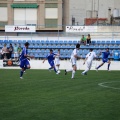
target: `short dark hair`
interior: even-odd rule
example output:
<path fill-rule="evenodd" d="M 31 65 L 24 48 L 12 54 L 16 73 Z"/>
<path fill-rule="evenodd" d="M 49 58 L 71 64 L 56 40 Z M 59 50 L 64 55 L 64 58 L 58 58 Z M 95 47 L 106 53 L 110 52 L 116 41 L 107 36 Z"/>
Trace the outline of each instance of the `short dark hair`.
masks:
<path fill-rule="evenodd" d="M 29 46 L 29 43 L 27 42 L 23 45 L 28 46 Z"/>
<path fill-rule="evenodd" d="M 80 43 L 76 44 L 76 48 L 80 48 L 80 44 L 78 44 Z"/>
<path fill-rule="evenodd" d="M 90 51 L 93 51 L 93 48 L 90 48 Z"/>
<path fill-rule="evenodd" d="M 54 52 L 52 51 L 54 50 L 50 49 L 51 52 Z"/>
<path fill-rule="evenodd" d="M 106 48 L 106 51 L 108 49 L 109 51 L 109 48 Z"/>

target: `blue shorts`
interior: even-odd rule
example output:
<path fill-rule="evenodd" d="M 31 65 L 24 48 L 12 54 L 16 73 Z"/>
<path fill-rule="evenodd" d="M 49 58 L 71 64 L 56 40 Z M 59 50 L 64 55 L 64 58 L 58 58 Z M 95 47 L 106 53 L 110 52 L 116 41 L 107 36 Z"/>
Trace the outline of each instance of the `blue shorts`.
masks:
<path fill-rule="evenodd" d="M 104 58 L 102 60 L 104 63 L 109 61 L 107 60 L 109 59 Z"/>
<path fill-rule="evenodd" d="M 51 67 L 55 66 L 54 65 L 54 61 L 48 61 Z"/>
<path fill-rule="evenodd" d="M 23 68 L 28 66 L 29 65 L 31 64 L 29 62 L 26 58 L 25 60 L 21 60 L 20 63 L 20 67 Z"/>

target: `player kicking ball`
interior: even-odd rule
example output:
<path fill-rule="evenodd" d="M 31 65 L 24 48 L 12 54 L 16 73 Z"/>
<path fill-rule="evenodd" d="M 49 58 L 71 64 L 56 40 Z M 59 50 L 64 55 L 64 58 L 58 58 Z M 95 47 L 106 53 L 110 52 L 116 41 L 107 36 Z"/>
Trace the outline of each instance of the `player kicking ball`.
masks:
<path fill-rule="evenodd" d="M 66 76 L 68 72 L 72 72 L 72 76 L 71 79 L 73 79 L 76 71 L 77 69 L 77 64 L 76 66 L 77 59 L 82 58 L 79 56 L 78 55 L 80 47 L 80 44 L 77 44 L 75 49 L 73 51 L 71 55 L 71 57 L 72 69 L 69 70 L 65 70 L 65 74 Z"/>
<path fill-rule="evenodd" d="M 53 68 L 56 74 L 59 74 L 56 69 L 54 63 L 54 58 L 56 54 L 54 54 L 52 49 L 50 49 L 50 52 L 43 61 L 44 64 L 45 60 L 48 60 L 48 64 L 49 63 L 51 67 L 50 66 L 49 70 L 50 72 Z"/>
<path fill-rule="evenodd" d="M 113 54 L 110 54 L 109 49 L 108 47 L 106 50 L 107 51 L 101 52 L 100 51 L 100 56 L 102 52 L 103 55 L 102 56 L 102 62 L 97 68 L 96 66 L 96 70 L 97 72 L 99 68 L 104 65 L 104 63 L 108 62 L 106 63 L 108 63 L 108 67 L 107 70 L 110 71 L 109 68 L 111 63 L 109 59 L 108 60 L 109 55 L 111 55 Z"/>
<path fill-rule="evenodd" d="M 28 60 L 28 59 L 33 58 L 35 57 L 33 56 L 29 56 L 28 54 L 28 50 L 27 50 L 29 46 L 29 44 L 30 43 L 26 42 L 24 47 L 23 48 L 22 52 L 20 56 L 20 69 L 21 67 L 20 75 L 20 79 L 23 79 L 23 77 L 22 77 L 24 72 L 26 69 L 30 69 L 31 67 L 30 68 L 30 64 Z"/>
<path fill-rule="evenodd" d="M 86 63 L 86 70 L 81 73 L 83 75 L 87 75 L 87 73 L 91 68 L 93 59 L 97 57 L 96 54 L 93 50 L 94 49 L 90 49 L 90 52 L 87 54 L 84 62 L 83 65 Z"/>

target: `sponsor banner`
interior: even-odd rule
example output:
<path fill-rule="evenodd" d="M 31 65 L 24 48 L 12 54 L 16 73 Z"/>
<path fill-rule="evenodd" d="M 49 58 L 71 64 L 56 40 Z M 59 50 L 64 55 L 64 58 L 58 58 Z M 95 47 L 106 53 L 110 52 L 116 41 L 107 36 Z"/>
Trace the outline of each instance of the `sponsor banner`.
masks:
<path fill-rule="evenodd" d="M 97 32 L 97 26 L 66 26 L 66 32 Z"/>
<path fill-rule="evenodd" d="M 3 60 L 3 67 L 8 67 L 19 66 L 19 62 L 15 60 Z"/>
<path fill-rule="evenodd" d="M 5 25 L 5 32 L 36 32 L 36 30 L 35 26 L 16 26 L 18 25 L 14 26 L 10 25 Z"/>

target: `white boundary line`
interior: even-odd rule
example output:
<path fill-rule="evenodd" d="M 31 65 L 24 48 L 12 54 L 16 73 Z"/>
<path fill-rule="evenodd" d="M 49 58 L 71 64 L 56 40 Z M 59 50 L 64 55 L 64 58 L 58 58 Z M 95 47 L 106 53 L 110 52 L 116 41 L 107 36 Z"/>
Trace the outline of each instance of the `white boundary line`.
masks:
<path fill-rule="evenodd" d="M 105 88 L 118 89 L 120 89 L 120 88 L 111 87 L 104 84 L 110 83 L 119 82 L 120 82 L 120 81 L 110 81 L 112 82 L 107 82 L 99 83 L 98 85 Z"/>

